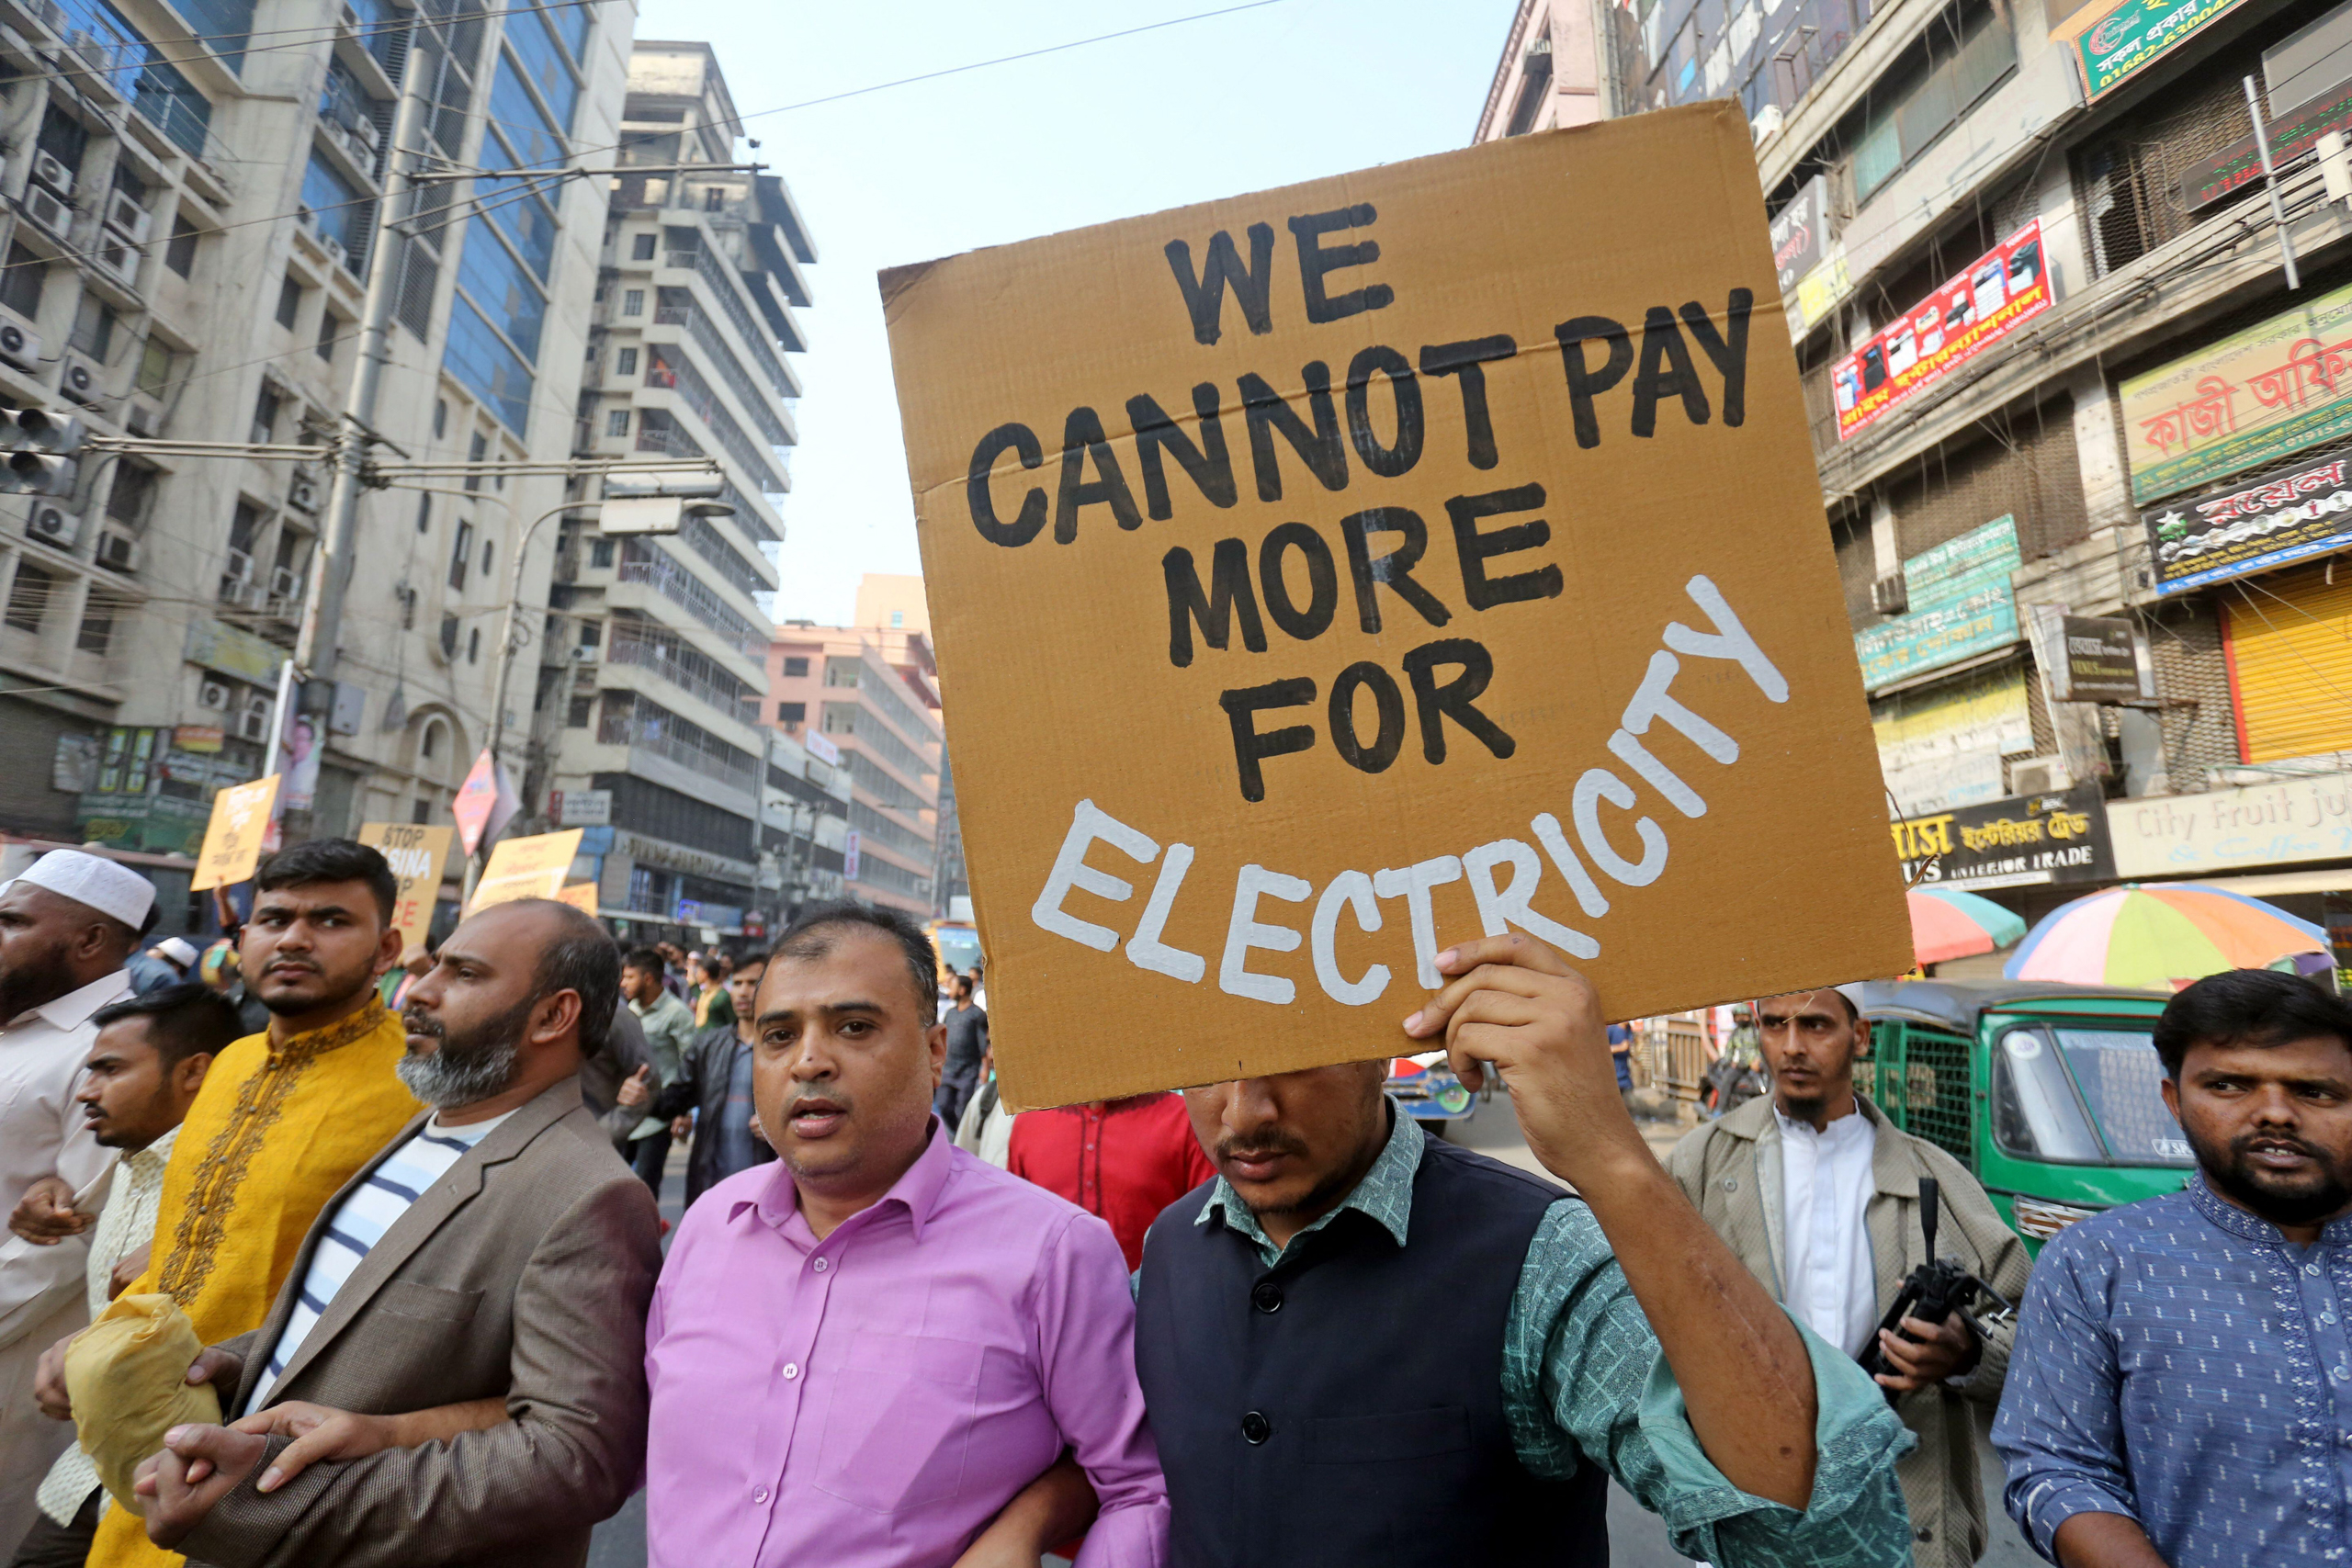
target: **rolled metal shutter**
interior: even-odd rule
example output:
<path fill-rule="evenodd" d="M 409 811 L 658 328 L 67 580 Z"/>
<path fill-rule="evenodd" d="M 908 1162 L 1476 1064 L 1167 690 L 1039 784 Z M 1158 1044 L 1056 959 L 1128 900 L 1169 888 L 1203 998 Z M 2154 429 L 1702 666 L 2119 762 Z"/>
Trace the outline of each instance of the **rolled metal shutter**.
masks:
<path fill-rule="evenodd" d="M 2250 764 L 2352 749 L 2352 558 L 2337 558 L 2328 564 L 2228 582 L 2218 591 L 2224 609 L 2225 649 L 2236 707 L 2242 756 Z"/>

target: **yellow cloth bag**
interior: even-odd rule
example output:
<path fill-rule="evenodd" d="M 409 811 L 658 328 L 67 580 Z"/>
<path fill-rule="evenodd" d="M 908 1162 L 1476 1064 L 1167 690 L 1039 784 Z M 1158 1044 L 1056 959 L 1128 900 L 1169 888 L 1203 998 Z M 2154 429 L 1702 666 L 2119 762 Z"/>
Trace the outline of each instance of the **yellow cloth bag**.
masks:
<path fill-rule="evenodd" d="M 190 1320 L 167 1294 L 121 1296 L 71 1342 L 64 1359 L 64 1374 L 83 1450 L 90 1456 L 99 1480 L 115 1502 L 134 1515 L 143 1515 L 143 1503 L 131 1490 L 138 1465 L 162 1450 L 165 1432 L 181 1424 L 217 1424 L 222 1416 L 220 1399 L 212 1385 L 189 1386 L 184 1377 L 203 1347 Z"/>

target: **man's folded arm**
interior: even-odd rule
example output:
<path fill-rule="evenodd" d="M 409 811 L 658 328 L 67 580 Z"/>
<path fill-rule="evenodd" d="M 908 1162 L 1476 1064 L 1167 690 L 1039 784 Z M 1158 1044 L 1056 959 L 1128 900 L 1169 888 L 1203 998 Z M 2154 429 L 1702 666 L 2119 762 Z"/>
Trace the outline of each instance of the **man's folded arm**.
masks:
<path fill-rule="evenodd" d="M 1086 1568 L 1154 1568 L 1165 1559 L 1169 1517 L 1165 1483 L 1148 1429 L 1134 1360 L 1134 1314 L 1124 1256 L 1109 1226 L 1091 1215 L 1072 1213 L 1046 1248 L 1035 1304 L 1041 1350 L 1041 1376 L 1046 1403 L 1069 1448 L 1099 1499 L 1100 1512 L 1078 1560 Z"/>
<path fill-rule="evenodd" d="M 365 1459 L 315 1463 L 272 1494 L 258 1494 L 254 1484 L 287 1441 L 274 1437 L 263 1461 L 180 1544 L 190 1558 L 224 1568 L 301 1568 L 331 1561 L 342 1568 L 390 1568 L 544 1537 L 548 1529 L 582 1527 L 615 1512 L 639 1479 L 646 1427 L 642 1323 L 659 1262 L 659 1221 L 641 1183 L 617 1177 L 586 1195 L 548 1231 L 523 1273 L 515 1295 L 508 1420 L 413 1449 L 389 1449 Z"/>

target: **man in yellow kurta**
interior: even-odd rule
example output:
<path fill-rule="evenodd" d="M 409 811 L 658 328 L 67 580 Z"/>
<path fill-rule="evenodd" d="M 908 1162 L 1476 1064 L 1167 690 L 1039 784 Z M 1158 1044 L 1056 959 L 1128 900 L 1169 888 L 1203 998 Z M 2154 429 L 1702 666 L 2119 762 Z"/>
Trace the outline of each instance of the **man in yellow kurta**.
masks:
<path fill-rule="evenodd" d="M 379 1001 L 374 983 L 401 956 L 401 933 L 390 923 L 398 883 L 379 852 L 347 840 L 327 840 L 298 844 L 266 862 L 255 877 L 255 904 L 240 947 L 243 974 L 273 1015 L 268 1032 L 240 1040 L 219 1055 L 182 1128 L 167 1168 L 150 1263 L 126 1294 L 165 1292 L 190 1315 L 199 1342 L 212 1345 L 262 1325 L 310 1226 L 330 1198 L 422 1108 L 394 1073 L 406 1047 L 401 1021 Z M 163 1568 L 185 1560 L 149 1544 L 141 1520 L 118 1506 L 105 1513 L 88 1560 L 91 1568 Z"/>

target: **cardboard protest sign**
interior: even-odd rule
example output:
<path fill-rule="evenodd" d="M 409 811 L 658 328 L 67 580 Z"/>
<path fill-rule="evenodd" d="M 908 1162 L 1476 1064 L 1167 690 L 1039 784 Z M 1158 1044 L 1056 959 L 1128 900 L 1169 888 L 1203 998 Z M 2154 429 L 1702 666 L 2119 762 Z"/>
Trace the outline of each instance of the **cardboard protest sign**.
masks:
<path fill-rule="evenodd" d="M 1615 1019 L 1905 970 L 1913 957 L 1877 764 L 1778 294 L 1747 128 L 1736 105 L 1708 104 L 1471 150 L 895 270 L 882 275 L 963 826 L 1008 1102 L 1048 1105 L 1391 1054 L 1449 942 L 1517 927 L 1571 954 Z"/>
<path fill-rule="evenodd" d="M 563 886 L 555 896 L 558 899 L 593 916 L 597 914 L 599 908 L 599 886 L 592 881 Z"/>
<path fill-rule="evenodd" d="M 501 902 L 523 898 L 557 898 L 565 886 L 583 829 L 573 829 L 551 833 L 501 840 L 494 844 L 467 908 L 469 915 Z"/>
<path fill-rule="evenodd" d="M 274 773 L 246 784 L 220 789 L 216 794 L 196 870 L 189 884 L 193 891 L 243 882 L 253 874 L 263 847 L 264 835 L 270 824 L 280 776 Z"/>
<path fill-rule="evenodd" d="M 356 841 L 379 849 L 399 880 L 392 925 L 401 931 L 402 951 L 424 945 L 430 927 L 454 831 L 451 827 L 384 822 L 364 823 Z"/>

